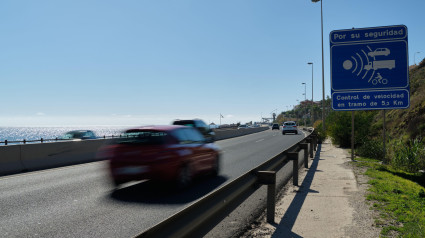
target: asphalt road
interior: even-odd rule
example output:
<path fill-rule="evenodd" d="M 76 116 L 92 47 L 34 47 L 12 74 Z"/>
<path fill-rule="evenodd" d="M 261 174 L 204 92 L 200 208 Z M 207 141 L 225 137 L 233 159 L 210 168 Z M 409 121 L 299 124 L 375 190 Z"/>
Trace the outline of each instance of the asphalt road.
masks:
<path fill-rule="evenodd" d="M 104 161 L 8 176 L 0 177 L 0 237 L 9 237 L 132 237 L 179 211 L 191 203 L 253 168 L 299 141 L 305 135 L 283 135 L 278 131 L 269 130 L 253 134 L 216 142 L 221 148 L 223 152 L 220 177 L 214 178 L 205 178 L 197 182 L 190 188 L 184 191 L 172 191 L 168 188 L 148 181 L 128 184 L 115 190 L 110 182 Z"/>

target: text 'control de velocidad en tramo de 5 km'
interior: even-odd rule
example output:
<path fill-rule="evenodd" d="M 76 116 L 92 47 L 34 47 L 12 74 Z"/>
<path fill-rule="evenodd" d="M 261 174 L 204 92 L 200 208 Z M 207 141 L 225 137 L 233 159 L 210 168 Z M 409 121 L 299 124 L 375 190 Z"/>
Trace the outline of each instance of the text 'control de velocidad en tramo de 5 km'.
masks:
<path fill-rule="evenodd" d="M 400 107 L 406 106 L 408 104 L 407 99 L 408 101 L 408 92 L 403 90 L 398 92 L 387 92 L 375 93 L 377 92 L 371 94 L 366 92 L 350 93 L 338 94 L 337 92 L 334 96 L 336 100 L 338 108 L 352 109 L 365 108 L 376 108 L 376 109 L 389 106 Z"/>

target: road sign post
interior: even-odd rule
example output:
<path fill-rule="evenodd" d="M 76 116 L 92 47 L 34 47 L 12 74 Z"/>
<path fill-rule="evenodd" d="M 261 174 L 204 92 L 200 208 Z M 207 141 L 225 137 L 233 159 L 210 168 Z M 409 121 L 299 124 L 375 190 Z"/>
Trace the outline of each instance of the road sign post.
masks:
<path fill-rule="evenodd" d="M 344 110 L 348 111 L 361 110 L 396 109 L 408 108 L 410 104 L 409 75 L 408 60 L 408 50 L 407 27 L 403 25 L 393 26 L 353 29 L 331 31 L 330 36 L 331 82 L 332 104 L 333 110 Z"/>

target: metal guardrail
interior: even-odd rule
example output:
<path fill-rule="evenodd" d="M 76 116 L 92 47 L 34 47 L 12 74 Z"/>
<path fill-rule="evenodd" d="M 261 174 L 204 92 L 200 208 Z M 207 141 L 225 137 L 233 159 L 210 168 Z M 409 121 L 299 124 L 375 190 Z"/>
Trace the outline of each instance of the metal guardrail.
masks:
<path fill-rule="evenodd" d="M 6 145 L 11 144 L 22 144 L 39 142 L 38 143 L 50 142 L 67 141 L 71 141 L 76 139 L 66 139 L 58 138 L 50 139 L 46 139 L 40 138 L 42 139 L 34 140 L 26 140 L 26 139 L 15 141 L 11 141 L 7 140 L 3 141 L 0 141 L 0 145 L 2 144 Z M 113 135 L 107 136 L 105 135 L 101 137 L 97 137 L 96 139 L 101 139 L 118 138 L 122 138 L 122 137 L 121 133 L 120 135 Z"/>
<path fill-rule="evenodd" d="M 264 178 L 258 178 L 266 171 L 277 171 L 281 168 L 290 160 L 294 160 L 294 166 L 293 181 L 298 183 L 298 152 L 305 149 L 304 164 L 308 167 L 308 153 L 313 159 L 313 147 L 315 150 L 317 141 L 313 133 L 311 134 L 288 149 L 283 151 L 267 161 L 210 194 L 207 195 L 186 208 L 138 235 L 134 238 L 187 237 L 201 237 L 206 234 L 245 200 L 264 184 L 270 184 L 264 182 Z M 268 204 L 268 208 L 273 212 L 268 213 L 268 220 L 274 218 L 274 205 Z M 267 200 L 273 203 L 274 199 L 273 187 L 267 191 L 273 198 Z"/>
<path fill-rule="evenodd" d="M 0 141 L 0 145 L 2 144 L 6 145 L 11 144 L 18 144 L 37 143 L 51 142 L 66 141 L 71 141 L 75 139 L 64 139 L 56 137 L 57 138 L 48 139 L 40 138 L 42 139 L 32 140 L 26 140 L 26 139 L 14 141 L 4 140 L 5 141 Z M 106 136 L 106 135 L 99 137 L 95 138 L 98 139 L 107 139 L 122 138 L 123 135 L 121 134 L 117 135 L 112 135 Z M 231 130 L 237 130 L 237 127 L 230 127 L 226 128 L 220 128 L 214 129 L 214 131 L 219 132 Z"/>
<path fill-rule="evenodd" d="M 64 139 L 56 137 L 57 138 L 46 139 L 42 138 L 34 140 L 27 140 L 27 139 L 11 141 L 9 140 L 0 141 L 0 145 L 2 144 L 6 145 L 11 144 L 17 144 L 36 143 L 52 142 L 65 141 L 70 141 L 74 139 Z M 112 135 L 106 136 L 106 135 L 99 137 L 95 138 L 98 139 L 120 138 L 122 137 L 121 133 L 120 135 Z M 236 127 L 228 127 L 226 128 L 217 128 L 213 130 L 230 130 L 238 128 Z"/>

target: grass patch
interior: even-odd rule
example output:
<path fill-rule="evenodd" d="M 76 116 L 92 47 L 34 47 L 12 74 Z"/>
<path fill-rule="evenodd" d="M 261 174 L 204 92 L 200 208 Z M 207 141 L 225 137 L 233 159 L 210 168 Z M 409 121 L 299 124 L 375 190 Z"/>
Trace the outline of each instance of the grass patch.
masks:
<path fill-rule="evenodd" d="M 362 167 L 367 167 L 366 175 L 371 178 L 368 183 L 371 184 L 367 198 L 372 204 L 372 209 L 380 211 L 381 215 L 379 219 L 375 220 L 377 226 L 382 227 L 381 234 L 385 236 L 396 233 L 401 237 L 425 237 L 425 188 L 418 182 L 421 181 L 421 175 L 397 171 L 389 166 L 380 164 L 378 160 L 358 158 L 358 162 L 353 164 Z"/>

